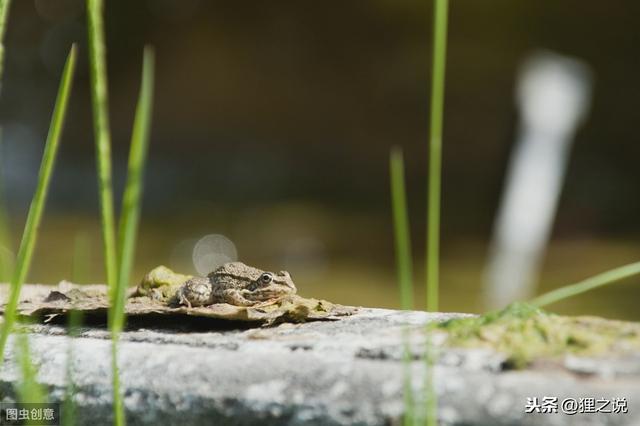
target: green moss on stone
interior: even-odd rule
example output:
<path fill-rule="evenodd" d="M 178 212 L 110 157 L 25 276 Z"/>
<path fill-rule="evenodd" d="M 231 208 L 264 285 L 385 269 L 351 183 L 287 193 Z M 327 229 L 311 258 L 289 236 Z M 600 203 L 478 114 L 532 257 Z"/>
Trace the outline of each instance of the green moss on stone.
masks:
<path fill-rule="evenodd" d="M 485 347 L 507 354 L 509 364 L 515 368 L 523 368 L 536 358 L 556 357 L 568 354 L 588 356 L 611 355 L 640 350 L 640 324 L 628 322 L 608 320 L 596 317 L 571 317 L 556 315 L 527 304 L 515 303 L 502 310 L 492 312 L 476 317 L 453 319 L 436 325 L 436 328 L 447 333 L 446 345 L 461 347 Z"/>

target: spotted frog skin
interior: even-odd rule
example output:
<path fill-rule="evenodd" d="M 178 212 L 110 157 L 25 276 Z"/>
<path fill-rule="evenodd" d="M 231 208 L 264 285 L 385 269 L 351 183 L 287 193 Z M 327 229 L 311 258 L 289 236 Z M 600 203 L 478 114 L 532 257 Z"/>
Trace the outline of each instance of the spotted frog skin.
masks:
<path fill-rule="evenodd" d="M 226 303 L 238 306 L 255 306 L 261 304 L 267 304 L 287 296 L 295 294 L 297 290 L 288 272 L 282 271 L 275 273 L 261 270 L 244 264 L 240 262 L 231 262 L 223 265 L 212 272 L 206 277 L 194 277 L 185 282 L 176 293 L 178 304 L 190 307 L 204 306 L 219 303 Z"/>

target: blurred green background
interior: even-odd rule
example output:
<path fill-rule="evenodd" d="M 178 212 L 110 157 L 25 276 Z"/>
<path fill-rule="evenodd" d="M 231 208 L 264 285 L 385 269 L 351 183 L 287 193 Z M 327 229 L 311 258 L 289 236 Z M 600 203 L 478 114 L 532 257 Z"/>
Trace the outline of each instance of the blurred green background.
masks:
<path fill-rule="evenodd" d="M 289 269 L 302 294 L 348 304 L 397 308 L 388 176 L 389 146 L 399 144 L 405 149 L 415 262 L 420 267 L 424 256 L 431 2 L 414 0 L 278 1 L 119 0 L 106 2 L 110 97 L 116 186 L 121 190 L 138 87 L 142 45 L 152 43 L 157 53 L 156 101 L 134 282 L 155 265 L 165 264 L 183 272 L 195 272 L 190 256 L 194 242 L 206 234 L 221 234 L 234 241 L 240 259 L 263 269 Z M 637 134 L 640 106 L 640 58 L 638 54 L 640 3 L 630 0 L 595 1 L 509 0 L 451 2 L 445 117 L 441 306 L 442 310 L 479 312 L 481 278 L 518 116 L 513 99 L 516 73 L 522 60 L 537 49 L 549 49 L 582 59 L 592 67 L 596 86 L 589 118 L 576 137 L 550 245 L 540 279 L 540 292 L 581 279 L 595 273 L 640 259 L 640 147 Z M 59 75 L 70 43 L 80 43 L 79 67 L 65 132 L 29 281 L 51 283 L 64 279 L 102 283 L 101 245 L 88 77 L 84 7 L 83 0 L 14 0 L 8 23 L 0 115 L 3 128 L 0 168 L 15 248 L 32 194 Z M 616 318 L 639 319 L 640 276 L 552 307 L 557 312 L 598 314 Z M 415 283 L 422 287 L 424 272 L 418 267 Z"/>

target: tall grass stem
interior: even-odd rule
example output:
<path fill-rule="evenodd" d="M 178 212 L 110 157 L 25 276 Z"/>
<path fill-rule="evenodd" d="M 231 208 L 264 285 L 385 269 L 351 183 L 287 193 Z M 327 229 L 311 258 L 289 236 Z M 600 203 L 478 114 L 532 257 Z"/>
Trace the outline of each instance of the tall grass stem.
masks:
<path fill-rule="evenodd" d="M 111 149 L 111 138 L 109 124 L 106 53 L 103 19 L 103 0 L 87 0 L 88 33 L 89 43 L 89 53 L 94 131 L 94 136 L 96 147 L 96 159 L 98 167 L 98 178 L 105 267 L 111 305 L 109 316 L 109 325 L 112 331 L 112 372 L 114 424 L 120 426 L 125 424 L 125 419 L 119 377 L 117 357 L 118 334 L 113 327 L 116 309 L 113 304 L 118 298 L 118 274 L 112 180 Z"/>
<path fill-rule="evenodd" d="M 8 14 L 11 2 L 11 0 L 0 0 L 0 89 L 2 86 L 2 79 L 4 67 L 4 36 L 6 32 L 6 25 L 8 18 Z"/>
<path fill-rule="evenodd" d="M 32 361 L 30 354 L 29 344 L 27 332 L 23 330 L 14 335 L 15 339 L 17 358 L 20 366 L 21 376 L 21 382 L 18 387 L 18 401 L 24 403 L 42 403 L 46 402 L 44 387 L 37 382 L 37 367 Z"/>
<path fill-rule="evenodd" d="M 105 46 L 102 14 L 103 8 L 103 0 L 87 0 L 89 55 L 91 82 L 91 92 L 93 115 L 94 136 L 96 148 L 96 158 L 98 169 L 98 179 L 105 267 L 107 281 L 112 301 L 116 290 L 117 276 L 117 265 L 112 180 L 111 147 L 111 138 L 109 126 L 107 83 L 106 50 Z"/>
<path fill-rule="evenodd" d="M 397 278 L 399 283 L 401 308 L 405 310 L 413 309 L 413 299 L 412 260 L 409 222 L 405 181 L 404 163 L 402 149 L 393 146 L 390 153 L 390 175 L 392 208 L 394 229 Z M 415 422 L 414 403 L 412 384 L 411 364 L 412 360 L 410 345 L 410 330 L 405 328 L 402 335 L 403 343 L 403 358 L 404 404 L 405 410 L 403 424 L 407 426 L 413 426 Z"/>
<path fill-rule="evenodd" d="M 427 234 L 426 267 L 427 311 L 437 311 L 439 307 L 439 270 L 441 191 L 441 167 L 443 118 L 445 79 L 446 47 L 448 8 L 448 0 L 435 0 L 434 15 L 433 49 L 432 64 L 432 85 L 430 109 L 430 133 L 429 156 L 428 193 Z"/>
<path fill-rule="evenodd" d="M 29 270 L 38 232 L 40 225 L 50 181 L 54 166 L 60 138 L 66 114 L 69 96 L 71 90 L 76 60 L 76 48 L 74 44 L 71 49 L 65 64 L 61 80 L 41 163 L 37 185 L 29 210 L 11 281 L 10 293 L 7 305 L 5 306 L 4 319 L 0 334 L 0 365 L 2 362 L 5 345 L 14 324 L 21 289 Z"/>
<path fill-rule="evenodd" d="M 2 141 L 2 128 L 0 128 L 0 282 L 6 282 L 10 281 L 14 263 L 13 245 L 11 239 L 11 229 L 9 220 L 9 216 L 5 202 L 4 183 L 2 177 L 2 164 L 3 160 L 2 155 L 3 146 Z"/>
<path fill-rule="evenodd" d="M 136 240 L 141 210 L 145 166 L 148 149 L 152 110 L 154 78 L 154 49 L 147 45 L 144 50 L 141 84 L 131 141 L 127 176 L 119 224 L 118 247 L 119 260 L 118 265 L 119 278 L 114 306 L 113 329 L 118 331 L 122 328 L 124 320 L 124 313 L 125 291 L 128 286 L 135 253 Z"/>
<path fill-rule="evenodd" d="M 612 283 L 616 282 L 634 275 L 640 274 L 640 262 L 637 262 L 625 265 L 588 278 L 579 282 L 556 289 L 539 296 L 530 301 L 531 304 L 538 307 L 546 306 L 560 301 Z"/>
<path fill-rule="evenodd" d="M 390 170 L 391 190 L 395 243 L 395 250 L 397 277 L 400 289 L 400 296 L 401 308 L 405 310 L 413 309 L 413 299 L 412 262 L 410 232 L 405 183 L 405 176 L 403 154 L 400 148 L 392 147 L 390 155 Z"/>
<path fill-rule="evenodd" d="M 431 90 L 430 116 L 429 170 L 428 179 L 427 234 L 426 261 L 426 292 L 427 298 L 426 305 L 428 311 L 434 312 L 439 310 L 439 291 L 440 237 L 442 154 L 443 115 L 444 105 L 448 10 L 448 0 L 435 0 L 433 19 L 432 79 Z M 425 385 L 426 395 L 426 425 L 431 426 L 437 425 L 437 396 L 434 384 L 434 373 L 432 347 L 428 330 L 426 337 L 425 357 L 427 380 Z"/>
<path fill-rule="evenodd" d="M 11 237 L 9 223 L 9 217 L 6 209 L 1 172 L 2 168 L 2 159 L 0 155 L 0 281 L 5 282 L 10 280 L 11 271 L 13 267 L 13 253 L 11 241 Z M 4 58 L 4 36 L 6 32 L 6 26 L 11 0 L 0 0 L 0 92 L 1 94 Z M 0 154 L 2 149 L 2 128 L 0 128 Z"/>
<path fill-rule="evenodd" d="M 82 322 L 82 310 L 71 309 L 68 315 L 68 345 L 65 376 L 66 374 L 66 381 L 65 398 L 63 403 L 62 418 L 62 424 L 66 426 L 71 426 L 75 424 L 76 414 L 76 405 L 75 401 L 76 387 L 74 379 L 74 352 L 73 347 L 75 338 L 80 334 L 80 329 Z"/>

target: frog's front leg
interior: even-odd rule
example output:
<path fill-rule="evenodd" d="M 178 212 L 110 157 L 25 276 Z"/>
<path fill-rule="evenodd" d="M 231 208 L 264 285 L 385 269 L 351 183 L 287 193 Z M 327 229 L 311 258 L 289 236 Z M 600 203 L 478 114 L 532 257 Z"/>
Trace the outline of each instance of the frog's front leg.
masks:
<path fill-rule="evenodd" d="M 190 301 L 185 295 L 184 287 L 180 287 L 177 292 L 176 294 L 177 304 L 182 306 L 186 305 L 188 308 L 192 308 L 192 306 Z"/>
<path fill-rule="evenodd" d="M 226 303 L 231 304 L 237 306 L 253 306 L 257 302 L 247 299 L 244 294 L 250 294 L 250 292 L 244 289 L 233 289 L 227 289 L 221 290 L 217 292 L 214 289 L 213 299 L 213 303 Z"/>

